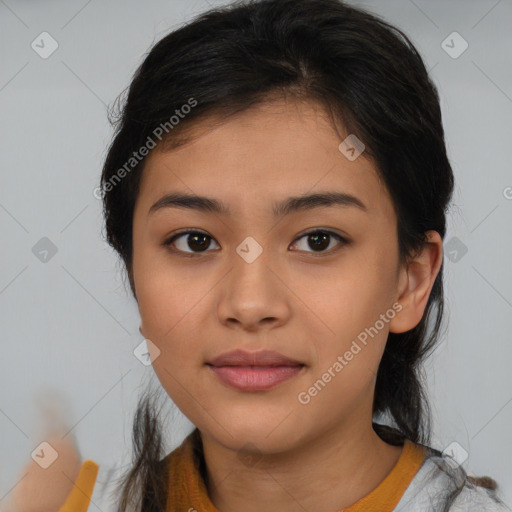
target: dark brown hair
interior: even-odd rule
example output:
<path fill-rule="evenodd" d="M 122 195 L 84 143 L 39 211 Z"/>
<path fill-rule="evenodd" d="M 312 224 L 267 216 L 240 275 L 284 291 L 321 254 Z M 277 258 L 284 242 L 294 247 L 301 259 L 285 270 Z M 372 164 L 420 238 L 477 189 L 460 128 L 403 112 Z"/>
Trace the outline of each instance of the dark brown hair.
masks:
<path fill-rule="evenodd" d="M 454 180 L 445 145 L 438 93 L 417 50 L 404 33 L 376 16 L 337 0 L 245 0 L 208 11 L 161 39 L 150 51 L 134 75 L 125 99 L 113 121 L 116 131 L 105 161 L 101 181 L 107 241 L 119 254 L 126 269 L 132 291 L 135 297 L 132 269 L 132 230 L 133 212 L 145 159 L 132 156 L 156 138 L 169 149 L 185 142 L 186 129 L 208 116 L 220 122 L 259 103 L 284 95 L 320 103 L 330 115 L 365 144 L 365 154 L 375 162 L 380 176 L 389 190 L 396 211 L 400 259 L 403 263 L 426 243 L 425 231 L 436 230 L 444 239 L 446 228 L 446 214 L 452 195 Z M 378 371 L 373 406 L 374 418 L 387 417 L 390 426 L 374 422 L 373 427 L 379 436 L 391 444 L 402 444 L 405 438 L 427 446 L 431 441 L 431 415 L 423 384 L 422 363 L 438 343 L 443 316 L 443 264 L 435 281 L 422 319 L 416 327 L 405 333 L 390 333 Z M 133 426 L 134 462 L 123 483 L 123 491 L 118 511 L 124 512 L 135 493 L 139 491 L 138 510 L 164 510 L 167 493 L 167 476 L 161 463 L 164 456 L 161 428 L 150 396 L 141 396 Z M 460 492 L 459 487 L 446 500 L 446 508 Z"/>

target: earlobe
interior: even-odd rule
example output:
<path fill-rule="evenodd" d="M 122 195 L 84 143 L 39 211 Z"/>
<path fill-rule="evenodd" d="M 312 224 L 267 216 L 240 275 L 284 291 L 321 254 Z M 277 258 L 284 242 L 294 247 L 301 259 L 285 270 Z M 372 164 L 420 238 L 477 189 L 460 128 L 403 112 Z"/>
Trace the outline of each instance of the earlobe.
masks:
<path fill-rule="evenodd" d="M 390 332 L 399 333 L 409 331 L 418 325 L 422 318 L 433 286 L 442 264 L 443 254 L 442 238 L 437 231 L 427 231 L 427 241 L 417 255 L 410 259 L 406 268 L 401 269 L 398 291 L 399 296 L 397 300 L 403 307 L 390 322 Z"/>

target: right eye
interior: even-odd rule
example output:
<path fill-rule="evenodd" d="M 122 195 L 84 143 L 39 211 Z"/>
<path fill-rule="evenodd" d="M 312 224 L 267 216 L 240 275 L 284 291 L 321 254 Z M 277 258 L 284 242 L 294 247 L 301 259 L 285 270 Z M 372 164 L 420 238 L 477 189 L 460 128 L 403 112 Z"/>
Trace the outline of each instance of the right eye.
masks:
<path fill-rule="evenodd" d="M 210 245 L 209 240 L 214 240 L 212 237 L 205 233 L 200 231 L 190 231 L 180 231 L 179 233 L 175 233 L 171 238 L 166 240 L 163 245 L 169 248 L 170 251 L 174 253 L 183 253 L 188 256 L 199 254 L 206 251 Z M 187 252 L 187 248 L 192 250 Z M 177 248 L 173 248 L 174 245 Z"/>

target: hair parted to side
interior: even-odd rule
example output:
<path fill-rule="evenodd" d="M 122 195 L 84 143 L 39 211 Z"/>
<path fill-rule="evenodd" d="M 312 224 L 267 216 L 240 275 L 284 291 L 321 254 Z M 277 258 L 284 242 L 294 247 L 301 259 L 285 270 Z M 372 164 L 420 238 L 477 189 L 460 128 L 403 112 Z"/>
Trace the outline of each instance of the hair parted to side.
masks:
<path fill-rule="evenodd" d="M 121 179 L 113 180 L 135 153 L 166 126 L 161 143 L 170 148 L 187 142 L 187 129 L 207 117 L 219 123 L 231 116 L 272 98 L 289 97 L 302 101 L 313 101 L 323 106 L 330 117 L 365 143 L 365 155 L 373 159 L 393 201 L 397 217 L 400 260 L 404 262 L 426 243 L 425 231 L 436 230 L 444 239 L 446 228 L 446 213 L 453 193 L 454 180 L 445 145 L 438 93 L 414 45 L 403 32 L 374 15 L 336 0 L 245 0 L 208 11 L 160 40 L 150 51 L 136 72 L 114 122 L 116 130 L 103 167 L 101 183 L 107 241 L 121 257 L 135 297 L 132 267 L 132 227 L 134 206 L 145 161 L 135 162 Z M 372 423 L 376 432 L 390 444 L 402 444 L 404 438 L 426 445 L 431 442 L 430 409 L 422 381 L 421 364 L 438 342 L 443 318 L 443 264 L 435 281 L 422 320 L 414 329 L 401 334 L 390 333 L 378 372 L 373 406 L 374 416 L 388 415 L 396 427 Z M 119 512 L 127 510 L 129 496 L 139 489 L 139 499 L 134 510 L 162 510 L 167 490 L 165 476 L 157 474 L 162 443 L 158 422 L 149 400 L 143 396 L 139 402 L 133 428 L 135 451 L 134 465 L 126 479 Z M 170 117 L 183 112 L 175 126 L 170 126 Z M 448 504 L 460 491 L 456 490 L 447 499 Z"/>

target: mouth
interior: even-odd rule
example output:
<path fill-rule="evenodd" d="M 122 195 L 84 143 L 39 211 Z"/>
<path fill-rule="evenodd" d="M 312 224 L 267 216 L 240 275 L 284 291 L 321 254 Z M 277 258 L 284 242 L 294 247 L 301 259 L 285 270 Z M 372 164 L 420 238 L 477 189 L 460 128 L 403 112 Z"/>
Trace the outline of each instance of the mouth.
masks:
<path fill-rule="evenodd" d="M 239 349 L 224 353 L 207 362 L 207 364 L 218 367 L 225 366 L 262 367 L 293 366 L 303 365 L 302 362 L 272 350 L 263 350 L 255 352 L 250 352 Z"/>
<path fill-rule="evenodd" d="M 271 389 L 282 383 L 291 379 L 301 373 L 305 367 L 305 364 L 289 365 L 272 365 L 228 366 L 215 366 L 207 363 L 207 365 L 216 377 L 224 384 L 232 388 L 243 391 L 263 391 Z"/>
<path fill-rule="evenodd" d="M 230 388 L 245 391 L 261 391 L 268 390 L 300 374 L 306 366 L 304 363 L 275 351 L 271 350 L 261 350 L 257 352 L 249 352 L 245 350 L 237 349 L 220 355 L 205 363 L 206 365 L 219 380 Z"/>

